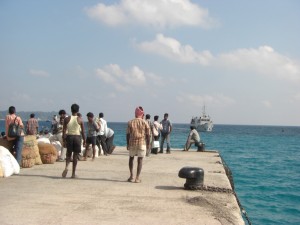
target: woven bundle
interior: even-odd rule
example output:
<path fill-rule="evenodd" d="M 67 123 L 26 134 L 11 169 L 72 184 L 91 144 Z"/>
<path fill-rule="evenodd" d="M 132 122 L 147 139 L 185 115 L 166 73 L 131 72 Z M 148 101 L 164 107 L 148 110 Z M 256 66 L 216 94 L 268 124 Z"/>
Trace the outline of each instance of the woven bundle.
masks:
<path fill-rule="evenodd" d="M 24 168 L 30 168 L 34 166 L 35 162 L 35 160 L 33 159 L 22 159 L 21 163 L 21 167 Z"/>
<path fill-rule="evenodd" d="M 35 163 L 36 154 L 35 153 L 33 149 L 29 147 L 24 147 L 22 150 L 22 159 L 21 163 L 23 168 L 31 168 Z"/>
<path fill-rule="evenodd" d="M 33 150 L 35 154 L 35 158 L 34 163 L 35 165 L 39 165 L 43 164 L 41 158 L 39 151 L 38 142 L 37 144 L 36 136 L 34 135 L 29 135 L 25 136 L 23 148 L 27 147 L 32 149 Z"/>
<path fill-rule="evenodd" d="M 45 164 L 54 164 L 57 158 L 58 157 L 52 154 L 41 154 L 41 159 L 44 165 Z"/>
<path fill-rule="evenodd" d="M 40 143 L 42 142 L 38 143 L 39 151 L 41 158 L 41 159 L 44 164 L 52 164 L 56 161 L 57 157 L 57 151 L 55 147 L 51 144 L 45 143 Z"/>

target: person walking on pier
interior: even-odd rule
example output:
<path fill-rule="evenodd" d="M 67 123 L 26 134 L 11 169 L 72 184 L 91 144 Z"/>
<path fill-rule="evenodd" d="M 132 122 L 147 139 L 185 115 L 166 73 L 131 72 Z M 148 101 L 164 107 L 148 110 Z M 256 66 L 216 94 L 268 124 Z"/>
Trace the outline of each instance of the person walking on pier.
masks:
<path fill-rule="evenodd" d="M 132 182 L 139 183 L 141 182 L 140 178 L 140 174 L 142 169 L 143 158 L 145 157 L 147 149 L 150 147 L 150 128 L 148 124 L 144 119 L 144 112 L 143 108 L 140 106 L 135 109 L 135 119 L 129 121 L 127 126 L 126 135 L 127 146 L 127 150 L 129 150 L 129 163 L 130 177 L 128 178 L 128 182 Z M 137 163 L 138 162 L 137 168 L 137 172 L 134 180 L 133 172 L 134 156 L 138 157 Z"/>
<path fill-rule="evenodd" d="M 84 124 L 82 118 L 78 117 L 77 114 L 79 111 L 79 105 L 75 104 L 72 104 L 71 108 L 72 116 L 67 117 L 64 119 L 63 128 L 63 141 L 64 147 L 68 148 L 67 149 L 66 160 L 66 165 L 61 177 L 65 178 L 68 172 L 68 167 L 71 161 L 71 157 L 73 152 L 73 159 L 72 174 L 71 178 L 76 178 L 76 173 L 75 175 L 77 165 L 78 157 L 78 156 L 81 151 L 81 135 L 83 139 L 83 145 L 85 145 L 85 135 Z"/>

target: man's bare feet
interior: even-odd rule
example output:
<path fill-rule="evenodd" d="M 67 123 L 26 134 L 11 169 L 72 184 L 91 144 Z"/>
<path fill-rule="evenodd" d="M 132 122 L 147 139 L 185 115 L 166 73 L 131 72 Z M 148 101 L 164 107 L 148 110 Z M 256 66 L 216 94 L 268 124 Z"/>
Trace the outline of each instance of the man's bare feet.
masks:
<path fill-rule="evenodd" d="M 141 179 L 137 178 L 135 179 L 135 183 L 141 183 Z"/>

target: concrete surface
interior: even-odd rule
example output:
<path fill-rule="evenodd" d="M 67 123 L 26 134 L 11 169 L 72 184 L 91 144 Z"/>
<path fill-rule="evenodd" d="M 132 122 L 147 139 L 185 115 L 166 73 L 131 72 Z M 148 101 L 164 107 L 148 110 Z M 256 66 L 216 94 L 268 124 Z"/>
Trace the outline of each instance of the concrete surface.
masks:
<path fill-rule="evenodd" d="M 204 184 L 224 188 L 230 188 L 230 184 L 225 172 L 219 156 L 217 152 L 174 151 L 170 154 L 160 154 L 145 158 L 141 175 L 142 183 L 131 183 L 126 181 L 129 176 L 128 161 L 128 153 L 125 147 L 117 147 L 111 156 L 101 156 L 93 161 L 79 161 L 77 168 L 78 179 L 71 179 L 70 167 L 67 178 L 63 179 L 61 175 L 65 165 L 64 161 L 53 164 L 36 165 L 31 168 L 21 170 L 20 174 L 5 178 L 0 178 L 0 225 L 18 224 L 22 225 L 49 224 L 53 225 L 62 224 L 66 225 L 87 224 L 208 224 L 244 224 L 237 202 L 233 194 L 207 191 L 190 191 L 182 189 L 186 179 L 178 178 L 178 171 L 185 166 L 196 166 L 204 169 Z M 134 166 L 136 172 L 136 158 Z"/>

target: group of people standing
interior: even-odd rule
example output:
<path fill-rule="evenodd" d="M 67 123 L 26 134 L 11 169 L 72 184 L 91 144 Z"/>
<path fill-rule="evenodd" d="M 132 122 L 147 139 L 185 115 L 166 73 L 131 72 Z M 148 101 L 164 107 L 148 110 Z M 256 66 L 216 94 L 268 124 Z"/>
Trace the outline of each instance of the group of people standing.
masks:
<path fill-rule="evenodd" d="M 64 154 L 66 155 L 66 164 L 61 177 L 66 177 L 71 160 L 73 162 L 71 178 L 76 178 L 76 169 L 82 144 L 87 148 L 83 156 L 86 161 L 86 154 L 91 144 L 93 154 L 92 159 L 94 159 L 96 154 L 95 147 L 98 146 L 99 150 L 101 146 L 105 155 L 111 154 L 116 146 L 113 145 L 114 131 L 107 127 L 107 123 L 104 119 L 104 114 L 99 112 L 99 118 L 94 119 L 94 114 L 90 112 L 87 115 L 87 138 L 86 136 L 84 123 L 82 116 L 79 112 L 79 104 L 71 104 L 71 116 L 67 116 L 65 110 L 59 110 L 60 119 L 54 116 L 51 129 L 53 135 L 50 141 L 56 140 L 62 143 L 61 161 Z M 129 166 L 130 176 L 127 181 L 131 182 L 140 183 L 140 175 L 142 168 L 143 158 L 151 154 L 163 153 L 164 142 L 167 146 L 166 151 L 167 155 L 171 153 L 170 137 L 172 130 L 172 124 L 168 118 L 168 113 L 165 113 L 162 121 L 158 122 L 159 116 L 155 115 L 153 123 L 149 114 L 145 116 L 143 107 L 139 106 L 135 110 L 135 118 L 128 122 L 126 132 L 126 142 L 129 153 Z M 13 141 L 17 161 L 20 165 L 25 132 L 21 132 L 20 136 L 12 138 L 7 136 L 8 141 Z M 10 123 L 14 122 L 18 123 L 21 128 L 25 127 L 21 118 L 16 116 L 16 109 L 12 105 L 9 109 L 9 113 L 6 117 L 6 133 L 8 133 L 8 128 Z M 38 134 L 38 123 L 32 113 L 27 123 L 26 128 L 27 134 Z M 196 130 L 192 127 L 184 150 L 188 150 L 192 143 L 199 142 L 200 138 Z M 137 172 L 135 178 L 133 174 L 134 156 L 138 156 Z M 154 146 L 153 143 L 160 140 L 159 145 Z M 63 154 L 63 149 L 67 150 Z"/>
<path fill-rule="evenodd" d="M 96 147 L 97 145 L 99 150 L 101 149 L 100 146 L 101 145 L 104 155 L 107 155 L 112 153 L 115 148 L 113 144 L 114 135 L 114 131 L 110 128 L 107 127 L 107 122 L 103 119 L 104 115 L 103 112 L 99 113 L 99 118 L 94 119 L 94 115 L 91 111 L 87 115 L 88 122 L 87 125 L 88 132 L 87 130 L 86 147 L 88 150 L 90 145 L 92 145 L 92 150 L 93 154 L 92 158 L 94 161 L 96 154 Z M 84 155 L 84 160 L 88 159 L 87 158 L 87 149 Z"/>
<path fill-rule="evenodd" d="M 170 135 L 172 131 L 172 124 L 168 118 L 168 113 L 164 113 L 164 119 L 160 122 L 158 122 L 159 116 L 157 115 L 154 116 L 154 120 L 155 121 L 151 122 L 151 116 L 147 113 L 145 118 L 150 128 L 150 140 L 151 144 L 149 148 L 147 149 L 146 156 L 149 156 L 150 153 L 155 154 L 159 153 L 163 153 L 163 147 L 166 140 L 167 147 L 166 152 L 168 154 L 172 153 L 171 152 L 170 137 Z M 154 145 L 154 141 L 158 141 L 160 143 L 158 147 Z M 160 151 L 157 150 L 160 148 Z"/>

